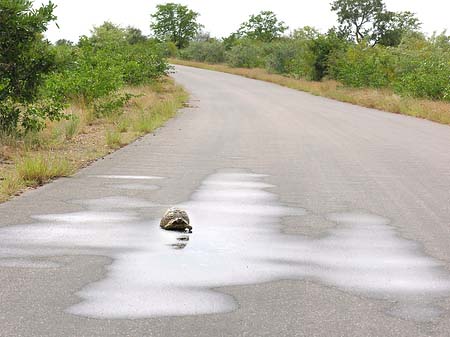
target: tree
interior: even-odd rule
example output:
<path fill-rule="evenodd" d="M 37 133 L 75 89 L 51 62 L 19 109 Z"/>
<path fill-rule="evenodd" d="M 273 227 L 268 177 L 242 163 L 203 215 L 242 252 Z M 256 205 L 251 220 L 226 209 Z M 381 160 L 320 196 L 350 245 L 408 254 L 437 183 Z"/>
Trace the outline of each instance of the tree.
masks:
<path fill-rule="evenodd" d="M 239 36 L 261 41 L 264 42 L 270 42 L 277 38 L 281 37 L 282 35 L 288 28 L 283 21 L 279 21 L 275 13 L 271 11 L 263 11 L 256 15 L 251 15 L 250 19 L 246 22 L 242 23 L 238 31 Z"/>
<path fill-rule="evenodd" d="M 350 39 L 360 44 L 364 40 L 373 45 L 378 44 L 389 46 L 397 46 L 406 32 L 415 31 L 420 27 L 420 23 L 413 13 L 409 12 L 395 12 L 387 11 L 383 0 L 336 0 L 332 2 L 332 10 L 337 13 L 340 32 Z"/>
<path fill-rule="evenodd" d="M 48 41 L 43 38 L 43 34 L 47 29 L 47 24 L 57 19 L 53 13 L 55 6 L 52 2 L 33 10 L 31 1 L 23 0 L 0 0 L 0 129 L 9 132 L 16 131 L 19 124 L 26 130 L 42 128 L 42 120 L 46 118 L 60 118 L 58 109 L 51 106 L 43 106 L 36 103 L 39 87 L 43 80 L 43 76 L 52 70 L 55 60 Z"/>
<path fill-rule="evenodd" d="M 91 37 L 87 39 L 94 47 L 100 49 L 104 48 L 115 49 L 120 49 L 123 45 L 127 43 L 127 35 L 125 29 L 121 28 L 120 26 L 109 21 L 105 21 L 102 25 L 93 27 L 91 31 Z"/>
<path fill-rule="evenodd" d="M 421 24 L 415 14 L 408 11 L 403 12 L 386 12 L 381 14 L 382 16 L 379 21 L 377 28 L 376 34 L 377 38 L 376 42 L 382 45 L 387 46 L 397 46 L 401 43 L 403 38 L 407 33 L 418 32 Z"/>
<path fill-rule="evenodd" d="M 162 41 L 172 41 L 180 49 L 187 47 L 190 41 L 198 34 L 202 27 L 197 21 L 199 14 L 191 10 L 186 6 L 180 4 L 170 3 L 161 5 L 157 5 L 157 9 L 156 13 L 151 15 L 152 19 L 152 22 L 150 26 L 156 38 Z"/>
<path fill-rule="evenodd" d="M 75 44 L 71 41 L 66 39 L 60 39 L 55 42 L 55 46 L 64 46 L 71 47 Z"/>
<path fill-rule="evenodd" d="M 42 75 L 49 71 L 53 63 L 53 58 L 50 51 L 48 42 L 43 39 L 42 33 L 47 30 L 47 24 L 57 18 L 52 14 L 55 7 L 51 2 L 47 5 L 44 5 L 38 9 L 32 9 L 32 2 L 24 0 L 0 0 L 0 81 L 7 84 L 0 91 L 0 101 L 10 97 L 20 101 L 29 101 L 33 99 L 36 93 L 38 85 L 40 84 Z"/>
<path fill-rule="evenodd" d="M 145 42 L 146 40 L 147 42 L 147 37 L 144 35 L 140 29 L 130 26 L 128 26 L 125 31 L 126 39 L 128 43 L 132 45 Z"/>

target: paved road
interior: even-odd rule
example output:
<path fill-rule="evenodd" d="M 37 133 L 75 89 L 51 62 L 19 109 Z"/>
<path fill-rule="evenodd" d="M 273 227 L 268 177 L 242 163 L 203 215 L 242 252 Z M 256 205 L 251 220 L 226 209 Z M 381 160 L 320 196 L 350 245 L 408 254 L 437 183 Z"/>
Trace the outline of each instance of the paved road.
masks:
<path fill-rule="evenodd" d="M 0 206 L 0 336 L 409 336 L 450 336 L 450 127 L 426 121 L 372 110 L 313 96 L 274 85 L 230 75 L 178 66 L 174 78 L 192 94 L 190 105 L 163 128 L 82 171 L 74 177 L 57 181 Z M 194 229 L 187 246 L 175 236 L 157 231 L 157 221 L 167 206 L 181 203 L 192 213 Z"/>

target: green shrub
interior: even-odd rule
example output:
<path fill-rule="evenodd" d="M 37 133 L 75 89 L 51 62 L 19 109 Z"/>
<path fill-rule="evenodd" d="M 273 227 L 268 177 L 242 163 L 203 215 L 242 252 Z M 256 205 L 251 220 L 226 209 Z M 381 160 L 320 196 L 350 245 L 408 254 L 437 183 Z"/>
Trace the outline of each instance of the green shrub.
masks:
<path fill-rule="evenodd" d="M 225 62 L 225 48 L 222 43 L 215 40 L 210 41 L 202 42 L 191 42 L 188 47 L 180 51 L 180 56 L 182 59 L 198 61 L 198 62 L 217 63 L 221 63 Z"/>
<path fill-rule="evenodd" d="M 395 59 L 393 54 L 389 48 L 380 46 L 372 47 L 368 47 L 363 44 L 351 46 L 347 51 L 340 54 L 336 59 L 332 70 L 334 77 L 346 85 L 354 87 L 366 87 L 381 88 L 390 86 L 395 76 Z"/>
<path fill-rule="evenodd" d="M 396 77 L 393 84 L 394 89 L 401 94 L 427 98 L 431 99 L 450 100 L 450 53 L 442 50 L 436 50 L 431 48 L 428 48 L 416 51 L 399 51 L 398 54 Z"/>
<path fill-rule="evenodd" d="M 44 90 L 46 95 L 57 98 L 62 101 L 66 101 L 77 98 L 89 103 L 93 102 L 96 99 L 107 95 L 117 90 L 125 84 L 120 67 L 116 63 L 114 59 L 116 56 L 104 51 L 95 51 L 93 48 L 87 47 L 77 48 L 76 54 L 76 60 L 69 66 L 61 71 L 55 72 L 47 78 L 46 85 Z"/>
<path fill-rule="evenodd" d="M 47 119 L 52 120 L 62 118 L 61 107 L 50 100 L 41 101 L 39 95 L 39 89 L 43 81 L 44 76 L 55 67 L 55 56 L 48 43 L 43 36 L 48 24 L 56 19 L 53 13 L 55 5 L 51 3 L 33 9 L 32 1 L 8 1 L 0 0 L 0 7 L 0 131 L 12 134 L 17 134 L 40 130 L 44 126 Z"/>
<path fill-rule="evenodd" d="M 264 67 L 265 65 L 265 56 L 262 48 L 260 43 L 247 40 L 240 40 L 236 45 L 231 48 L 231 50 L 227 52 L 226 56 L 227 62 L 230 66 L 235 67 L 249 68 Z"/>
<path fill-rule="evenodd" d="M 63 114 L 64 105 L 58 101 L 49 99 L 36 101 L 32 103 L 16 103 L 11 99 L 0 101 L 0 130 L 8 133 L 25 134 L 28 132 L 34 132 L 42 130 L 45 126 L 47 120 L 52 121 L 57 121 L 69 117 Z"/>
<path fill-rule="evenodd" d="M 314 56 L 309 47 L 311 41 L 295 39 L 286 39 L 271 44 L 265 47 L 266 59 L 266 67 L 269 72 L 291 75 L 298 78 L 313 79 L 314 75 Z"/>
<path fill-rule="evenodd" d="M 60 48 L 61 66 L 56 72 L 47 77 L 46 84 L 43 90 L 44 95 L 64 101 L 76 98 L 81 100 L 90 105 L 98 99 L 113 94 L 126 84 L 133 85 L 148 83 L 167 74 L 169 66 L 164 56 L 164 46 L 152 41 L 129 44 L 126 39 L 126 32 L 108 22 L 94 30 L 95 34 L 90 38 L 82 37 L 76 47 L 65 46 Z M 66 48 L 73 48 L 70 52 Z"/>
<path fill-rule="evenodd" d="M 283 74 L 292 74 L 294 61 L 299 54 L 299 50 L 293 40 L 285 40 L 287 41 L 282 41 L 271 44 L 270 48 L 266 49 L 266 53 L 268 54 L 266 62 L 266 68 L 269 72 Z"/>
<path fill-rule="evenodd" d="M 129 93 L 123 94 L 118 94 L 111 96 L 106 97 L 103 99 L 98 101 L 93 104 L 94 108 L 94 113 L 96 117 L 104 117 L 121 114 L 123 112 L 123 108 L 133 97 L 137 96 Z"/>

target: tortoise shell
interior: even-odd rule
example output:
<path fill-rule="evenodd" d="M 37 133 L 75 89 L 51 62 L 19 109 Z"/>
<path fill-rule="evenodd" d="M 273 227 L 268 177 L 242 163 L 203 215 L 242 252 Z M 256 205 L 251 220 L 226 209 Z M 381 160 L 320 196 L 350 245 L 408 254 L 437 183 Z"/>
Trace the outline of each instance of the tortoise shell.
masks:
<path fill-rule="evenodd" d="M 162 218 L 160 223 L 160 227 L 166 230 L 181 231 L 185 231 L 192 232 L 192 226 L 190 226 L 190 220 L 186 212 L 183 210 L 174 207 L 169 209 L 168 209 Z"/>

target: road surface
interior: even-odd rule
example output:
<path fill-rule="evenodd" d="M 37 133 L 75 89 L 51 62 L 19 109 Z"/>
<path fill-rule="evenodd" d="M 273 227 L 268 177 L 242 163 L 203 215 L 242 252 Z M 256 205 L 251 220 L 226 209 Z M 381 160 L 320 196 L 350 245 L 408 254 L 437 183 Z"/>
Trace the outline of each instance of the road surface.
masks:
<path fill-rule="evenodd" d="M 354 106 L 265 83 L 221 73 L 178 66 L 173 77 L 191 93 L 191 103 L 164 127 L 71 177 L 59 180 L 0 206 L 0 336 L 358 336 L 450 336 L 450 127 L 431 122 Z M 181 205 L 191 213 L 194 232 L 188 236 L 158 230 L 158 219 L 170 205 Z"/>

